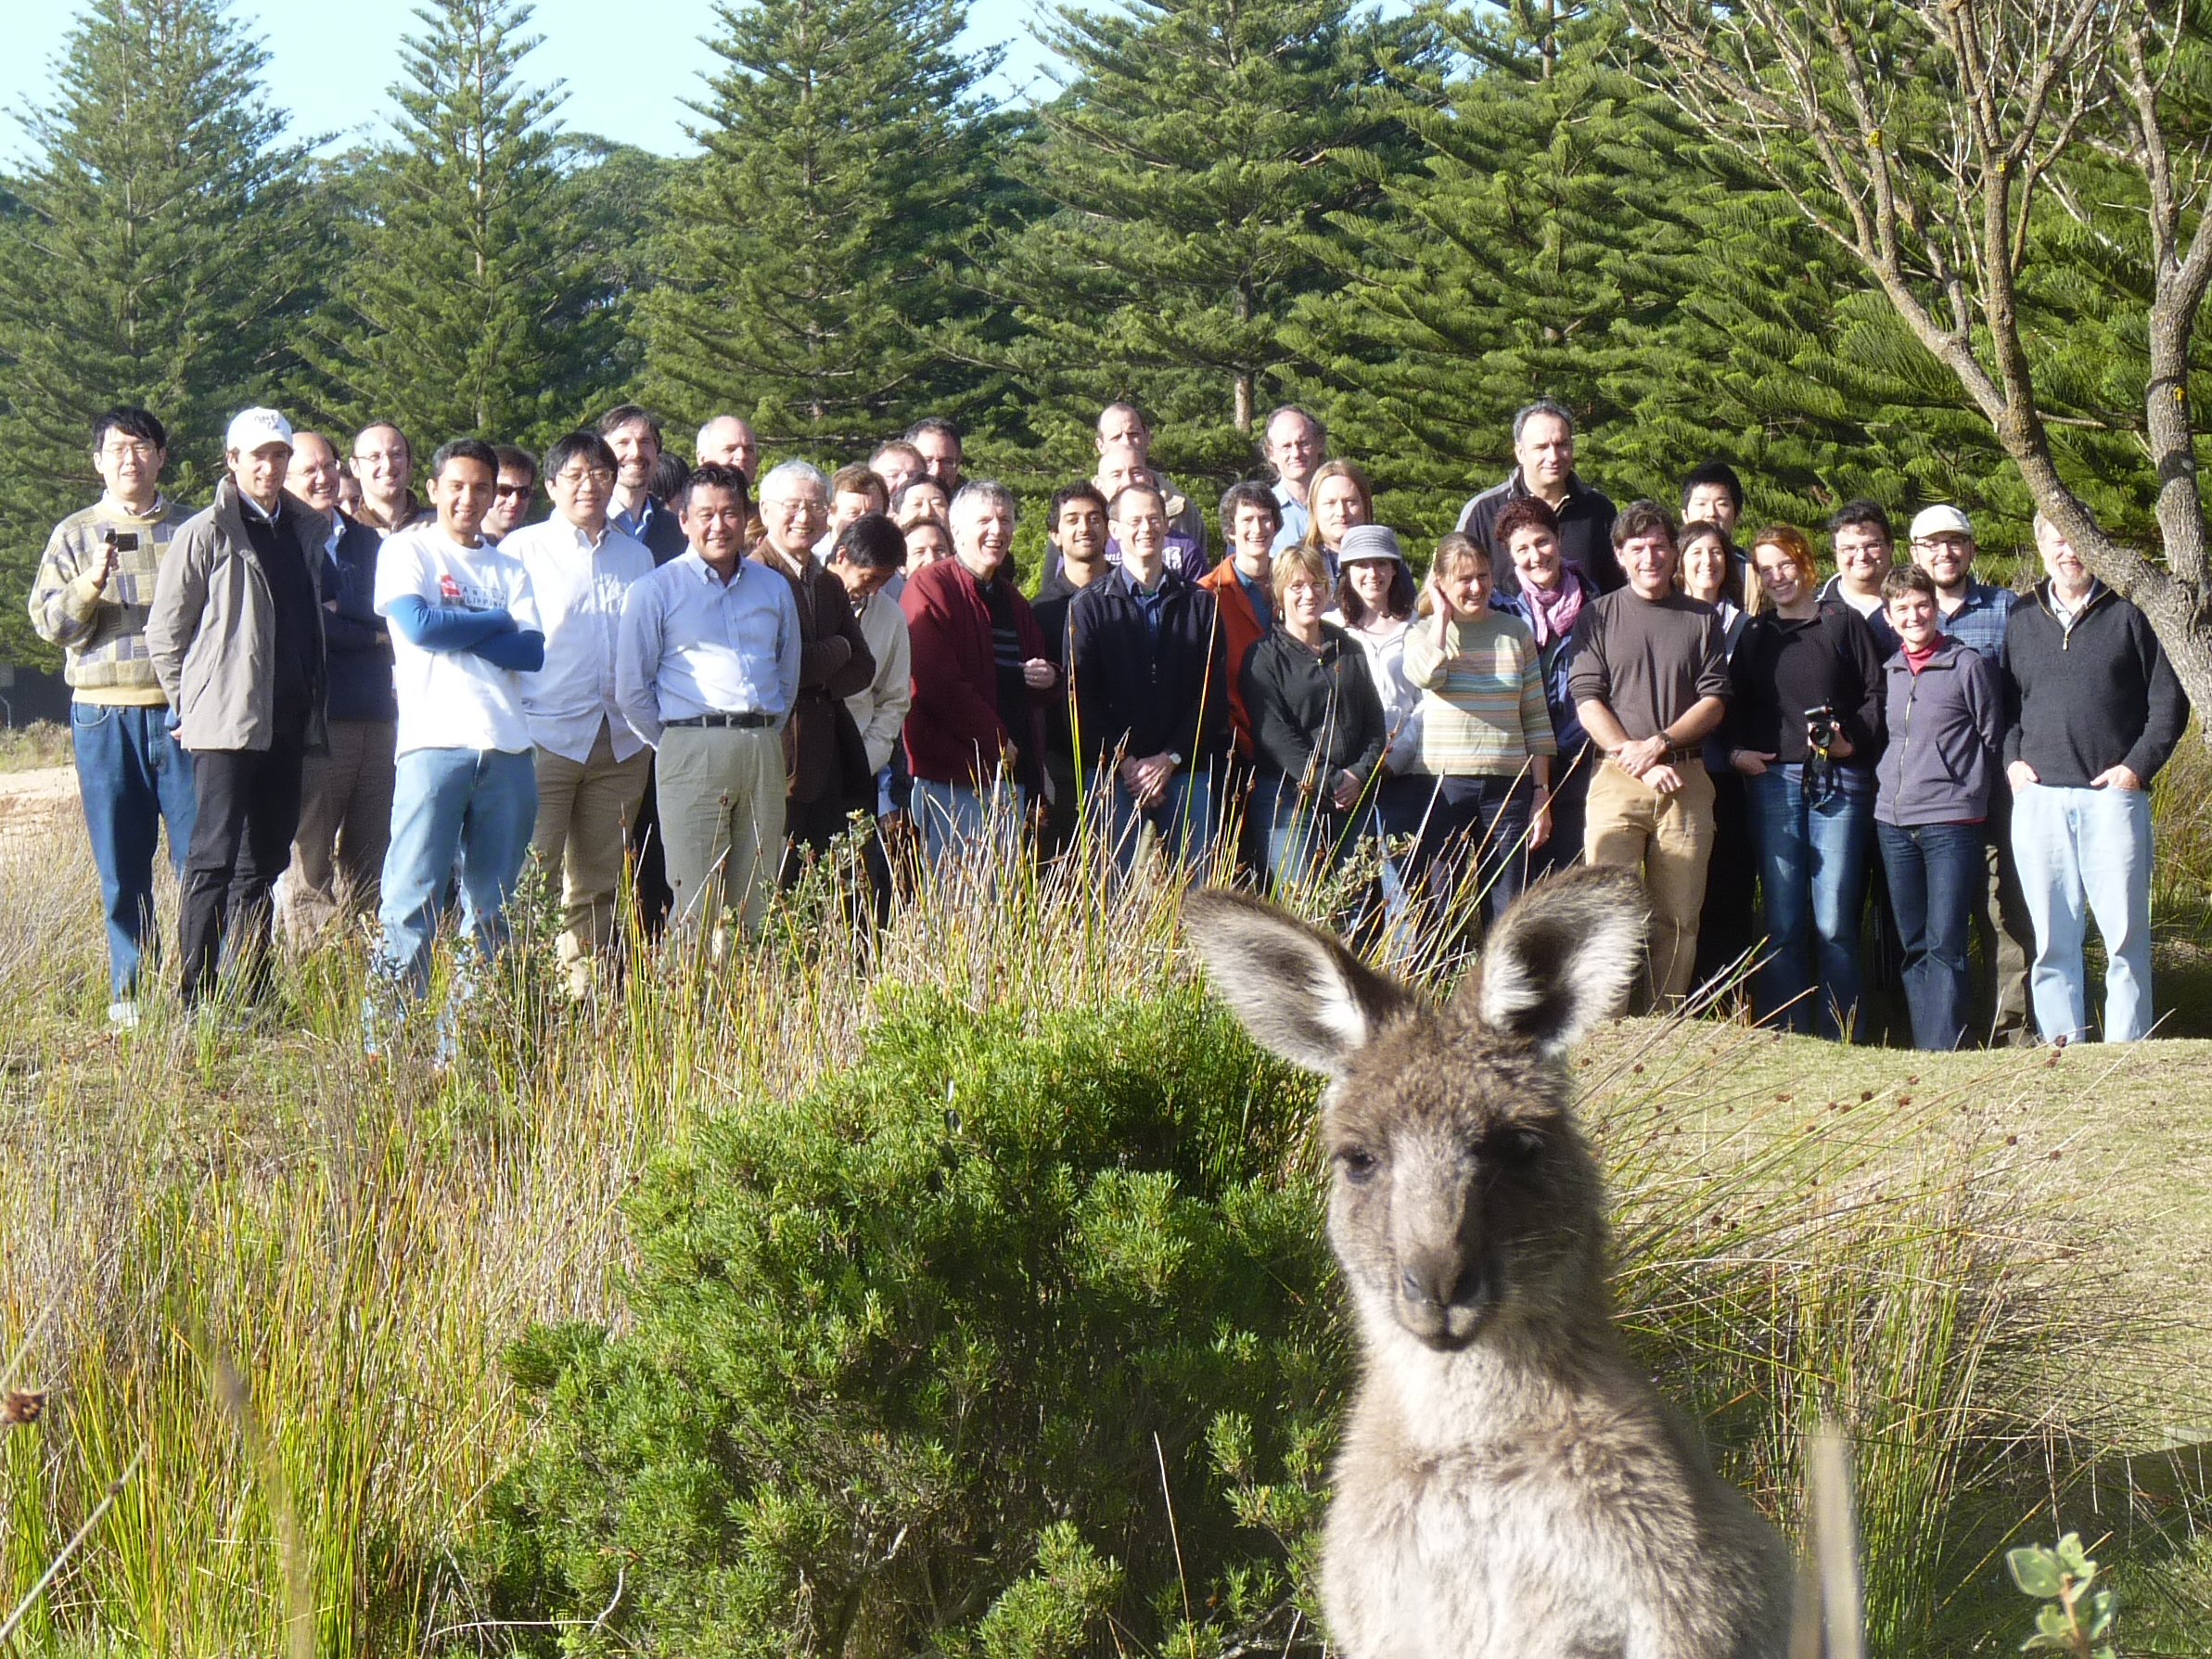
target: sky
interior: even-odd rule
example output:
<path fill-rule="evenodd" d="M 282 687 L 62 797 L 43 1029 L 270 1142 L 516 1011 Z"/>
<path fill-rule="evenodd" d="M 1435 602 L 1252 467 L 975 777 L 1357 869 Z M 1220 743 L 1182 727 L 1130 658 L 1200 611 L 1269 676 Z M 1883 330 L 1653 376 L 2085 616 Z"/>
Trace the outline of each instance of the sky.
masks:
<path fill-rule="evenodd" d="M 701 77 L 716 61 L 700 39 L 716 22 L 710 0 L 537 0 L 531 28 L 543 43 L 523 61 L 523 74 L 534 83 L 565 80 L 569 97 L 559 117 L 569 128 L 676 156 L 697 150 L 684 128 L 696 118 L 684 106 L 706 96 Z M 264 45 L 271 59 L 264 72 L 272 101 L 291 113 L 296 134 L 336 134 L 336 148 L 388 135 L 389 87 L 401 77 L 399 42 L 414 24 L 413 6 L 403 0 L 231 0 L 231 14 Z M 80 9 L 79 0 L 0 0 L 0 112 L 51 104 L 63 41 Z M 1037 71 L 1045 55 L 1027 32 L 1030 0 L 970 0 L 970 23 L 963 44 L 978 54 L 998 44 L 1006 46 L 1006 66 L 986 89 L 1001 98 L 1046 89 Z M 0 113 L 0 157 L 20 158 L 28 145 L 19 121 Z"/>

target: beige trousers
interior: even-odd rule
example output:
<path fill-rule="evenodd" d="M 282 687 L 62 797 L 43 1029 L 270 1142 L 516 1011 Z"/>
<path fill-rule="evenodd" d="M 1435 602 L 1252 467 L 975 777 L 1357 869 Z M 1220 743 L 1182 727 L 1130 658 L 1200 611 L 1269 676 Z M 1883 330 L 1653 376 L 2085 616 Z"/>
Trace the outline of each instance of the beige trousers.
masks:
<path fill-rule="evenodd" d="M 618 897 L 628 827 L 636 819 L 653 754 L 646 748 L 623 761 L 615 759 L 608 725 L 603 721 L 589 757 L 581 764 L 540 747 L 535 757 L 540 803 L 532 840 L 532 858 L 561 886 L 562 928 L 558 948 L 561 962 L 570 963 L 606 954 L 613 943 L 618 921 Z"/>
<path fill-rule="evenodd" d="M 719 925 L 727 910 L 737 910 L 745 938 L 758 937 L 780 861 L 784 836 L 786 780 L 780 728 L 735 729 L 675 727 L 664 732 L 657 764 L 657 799 L 676 919 L 687 925 Z"/>
<path fill-rule="evenodd" d="M 1683 787 L 1665 796 L 1608 760 L 1598 766 L 1588 791 L 1584 849 L 1590 864 L 1624 867 L 1643 874 L 1651 908 L 1649 954 L 1652 992 L 1657 1005 L 1679 1002 L 1689 989 L 1714 836 L 1714 785 L 1701 763 L 1675 762 Z"/>

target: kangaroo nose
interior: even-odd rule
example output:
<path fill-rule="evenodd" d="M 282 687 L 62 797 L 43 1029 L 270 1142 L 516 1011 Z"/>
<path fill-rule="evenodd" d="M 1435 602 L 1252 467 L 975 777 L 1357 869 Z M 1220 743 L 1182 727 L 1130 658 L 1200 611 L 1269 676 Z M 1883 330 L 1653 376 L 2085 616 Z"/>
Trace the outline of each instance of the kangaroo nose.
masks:
<path fill-rule="evenodd" d="M 1454 1306 L 1467 1299 L 1474 1275 L 1463 1261 L 1441 1256 L 1424 1257 L 1408 1266 L 1401 1275 L 1401 1294 L 1407 1301 L 1420 1307 L 1441 1308 Z"/>

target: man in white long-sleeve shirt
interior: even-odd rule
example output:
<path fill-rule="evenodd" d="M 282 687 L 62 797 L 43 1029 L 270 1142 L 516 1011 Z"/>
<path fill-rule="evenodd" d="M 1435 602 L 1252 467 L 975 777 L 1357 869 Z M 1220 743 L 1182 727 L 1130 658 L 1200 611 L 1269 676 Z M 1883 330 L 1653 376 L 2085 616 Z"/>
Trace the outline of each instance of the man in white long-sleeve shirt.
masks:
<path fill-rule="evenodd" d="M 557 440 L 545 455 L 544 479 L 556 510 L 547 521 L 511 531 L 501 545 L 527 569 L 546 641 L 543 668 L 526 682 L 524 699 L 536 752 L 539 808 L 532 840 L 533 857 L 561 887 L 562 927 L 558 950 L 572 994 L 588 991 L 594 966 L 613 946 L 625 836 L 637 814 L 651 763 L 651 750 L 620 712 L 615 694 L 620 620 L 628 590 L 655 568 L 650 550 L 609 523 L 608 507 L 618 469 L 611 448 L 597 435 L 578 430 Z"/>

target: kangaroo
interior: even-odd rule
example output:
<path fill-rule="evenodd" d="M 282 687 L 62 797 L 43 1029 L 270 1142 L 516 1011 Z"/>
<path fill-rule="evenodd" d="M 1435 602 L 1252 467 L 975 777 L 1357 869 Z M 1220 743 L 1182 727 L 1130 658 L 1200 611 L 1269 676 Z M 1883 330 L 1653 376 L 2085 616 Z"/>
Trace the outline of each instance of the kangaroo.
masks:
<path fill-rule="evenodd" d="M 1783 1659 L 1789 1648 L 1794 1572 L 1788 1547 L 1742 1494 L 1720 1480 L 1623 1349 L 1612 1319 L 1602 1178 L 1573 1117 L 1563 1051 L 1618 1008 L 1641 963 L 1646 905 L 1633 875 L 1582 868 L 1533 887 L 1497 925 L 1479 965 L 1444 1006 L 1363 964 L 1336 939 L 1258 900 L 1210 890 L 1186 901 L 1187 932 L 1217 990 L 1261 1044 L 1330 1078 L 1320 1130 L 1334 1167 L 1328 1226 L 1356 1314 L 1364 1361 L 1336 1467 L 1319 1572 L 1324 1616 L 1346 1659 Z"/>

